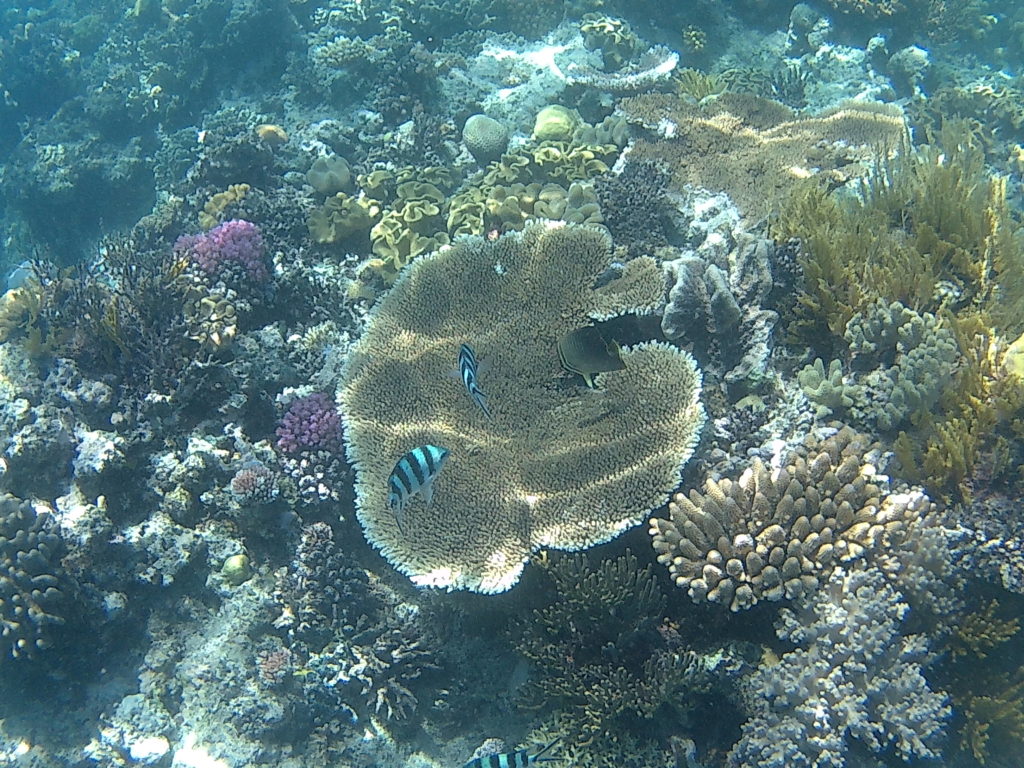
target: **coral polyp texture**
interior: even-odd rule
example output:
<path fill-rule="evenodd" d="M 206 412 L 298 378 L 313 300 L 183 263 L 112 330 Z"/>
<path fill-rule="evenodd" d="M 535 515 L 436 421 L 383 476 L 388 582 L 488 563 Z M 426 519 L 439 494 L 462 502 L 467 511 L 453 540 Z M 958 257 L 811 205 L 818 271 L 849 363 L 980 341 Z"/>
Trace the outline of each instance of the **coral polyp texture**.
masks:
<path fill-rule="evenodd" d="M 734 611 L 744 610 L 763 600 L 797 599 L 814 592 L 838 564 L 858 558 L 868 549 L 901 542 L 907 528 L 931 512 L 934 506 L 922 492 L 890 493 L 884 478 L 876 474 L 867 439 L 846 427 L 802 456 L 792 457 L 782 469 L 773 470 L 757 460 L 737 479 L 708 480 L 705 492 L 677 493 L 669 505 L 669 519 L 652 518 L 650 530 L 659 561 L 667 566 L 678 587 L 686 589 L 694 602 L 708 601 L 728 606 Z"/>
<path fill-rule="evenodd" d="M 667 344 L 649 341 L 621 350 L 626 369 L 596 376 L 594 390 L 581 390 L 560 378 L 557 343 L 563 335 L 603 318 L 654 311 L 663 295 L 663 281 L 655 261 L 643 257 L 627 263 L 617 278 L 594 286 L 612 265 L 611 240 L 604 231 L 586 226 L 536 223 L 492 241 L 472 236 L 413 263 L 373 312 L 366 332 L 350 354 L 339 391 L 349 458 L 356 470 L 357 515 L 369 540 L 392 564 L 418 584 L 494 593 L 515 585 L 531 552 L 543 547 L 577 551 L 614 538 L 666 501 L 697 441 L 705 416 L 699 400 L 701 376 L 691 355 Z M 401 531 L 386 503 L 389 475 L 398 457 L 423 444 L 443 445 L 451 455 L 434 482 L 432 505 L 415 496 L 406 507 Z M 478 384 L 487 393 L 492 419 L 483 416 L 452 372 L 461 343 L 471 344 L 482 363 Z"/>
<path fill-rule="evenodd" d="M 60 538 L 47 523 L 46 515 L 37 513 L 30 502 L 4 493 L 0 498 L 0 665 L 8 658 L 30 657 L 50 645 L 52 628 L 64 624 L 62 613 L 66 606 L 66 597 L 60 589 Z"/>
<path fill-rule="evenodd" d="M 269 280 L 271 267 L 265 251 L 262 235 L 256 225 L 247 221 L 234 219 L 223 223 L 204 233 L 179 237 L 174 246 L 175 253 L 195 267 L 212 282 L 221 281 L 232 287 L 248 284 L 264 284 Z"/>

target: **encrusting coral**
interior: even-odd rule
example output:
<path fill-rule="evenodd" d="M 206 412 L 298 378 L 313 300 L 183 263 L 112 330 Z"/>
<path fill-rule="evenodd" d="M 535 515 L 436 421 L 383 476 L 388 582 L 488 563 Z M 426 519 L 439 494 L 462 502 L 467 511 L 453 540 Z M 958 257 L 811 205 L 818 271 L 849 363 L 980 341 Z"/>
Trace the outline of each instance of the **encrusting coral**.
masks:
<path fill-rule="evenodd" d="M 515 584 L 530 553 L 542 547 L 579 550 L 610 539 L 643 520 L 646 513 L 664 503 L 694 447 L 705 418 L 699 399 L 701 377 L 691 356 L 665 343 L 645 342 L 621 350 L 626 369 L 597 375 L 594 390 L 580 391 L 559 381 L 558 338 L 590 323 L 623 314 L 653 312 L 663 295 L 663 280 L 655 261 L 643 257 L 627 263 L 618 278 L 594 287 L 613 262 L 610 237 L 592 227 L 536 223 L 492 241 L 472 237 L 417 261 L 401 274 L 392 291 L 374 309 L 367 331 L 350 353 L 338 395 L 345 419 L 348 457 L 356 469 L 357 514 L 368 540 L 417 584 L 497 593 Z M 432 506 L 415 497 L 405 511 L 402 531 L 386 503 L 388 479 L 397 458 L 424 443 L 446 447 L 451 455 L 435 483 Z M 469 343 L 489 368 L 478 377 L 494 418 L 486 419 L 453 376 L 461 343 Z"/>
<path fill-rule="evenodd" d="M 676 494 L 669 506 L 670 519 L 652 518 L 650 530 L 659 561 L 668 567 L 678 587 L 686 589 L 694 602 L 707 601 L 727 605 L 734 611 L 746 609 L 763 600 L 795 599 L 814 592 L 836 565 L 857 558 L 868 549 L 902 539 L 905 529 L 930 512 L 934 506 L 922 492 L 889 493 L 883 477 L 876 476 L 867 439 L 846 427 L 819 445 L 813 445 L 807 457 L 792 457 L 782 469 L 773 471 L 757 459 L 738 480 L 707 481 L 705 493 Z"/>

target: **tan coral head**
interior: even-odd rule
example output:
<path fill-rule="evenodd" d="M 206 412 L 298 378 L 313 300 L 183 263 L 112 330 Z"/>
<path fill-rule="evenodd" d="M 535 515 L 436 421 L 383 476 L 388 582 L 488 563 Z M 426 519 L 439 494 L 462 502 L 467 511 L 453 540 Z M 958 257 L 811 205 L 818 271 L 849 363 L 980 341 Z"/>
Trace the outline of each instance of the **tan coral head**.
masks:
<path fill-rule="evenodd" d="M 287 133 L 281 126 L 274 124 L 260 124 L 255 129 L 257 137 L 272 147 L 276 147 L 282 145 L 288 141 L 289 137 Z"/>

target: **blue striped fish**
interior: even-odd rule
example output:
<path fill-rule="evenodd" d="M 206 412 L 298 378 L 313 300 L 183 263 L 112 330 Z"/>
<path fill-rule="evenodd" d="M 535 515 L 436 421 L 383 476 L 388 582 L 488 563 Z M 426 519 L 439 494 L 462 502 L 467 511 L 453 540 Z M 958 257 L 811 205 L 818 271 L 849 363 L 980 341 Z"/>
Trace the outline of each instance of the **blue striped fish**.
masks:
<path fill-rule="evenodd" d="M 477 383 L 478 369 L 478 363 L 473 349 L 467 344 L 463 343 L 460 347 L 458 356 L 459 372 L 466 389 L 474 401 L 489 419 L 491 414 L 486 404 L 486 395 L 482 392 Z"/>
<path fill-rule="evenodd" d="M 541 757 L 559 740 L 556 738 L 547 744 L 533 755 L 528 754 L 528 750 L 520 750 L 483 756 L 475 758 L 466 763 L 462 768 L 523 768 L 543 762 L 552 762 L 558 759 L 553 757 Z"/>
<path fill-rule="evenodd" d="M 388 483 L 389 494 L 387 500 L 388 506 L 394 513 L 400 529 L 405 508 L 412 496 L 418 493 L 422 496 L 426 504 L 430 505 L 433 493 L 433 483 L 448 457 L 449 451 L 445 448 L 428 444 L 414 448 L 400 458 L 389 476 Z"/>

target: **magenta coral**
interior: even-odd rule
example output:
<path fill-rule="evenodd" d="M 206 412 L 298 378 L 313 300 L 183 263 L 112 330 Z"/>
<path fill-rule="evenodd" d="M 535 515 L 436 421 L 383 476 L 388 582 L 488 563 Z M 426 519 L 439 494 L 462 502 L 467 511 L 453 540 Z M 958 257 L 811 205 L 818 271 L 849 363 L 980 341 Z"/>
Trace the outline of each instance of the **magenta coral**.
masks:
<path fill-rule="evenodd" d="M 230 282 L 240 267 L 243 274 L 237 276 L 249 282 L 262 284 L 269 280 L 271 267 L 259 228 L 251 222 L 235 219 L 220 224 L 207 232 L 196 235 L 181 235 L 174 244 L 175 253 L 183 254 L 205 275 Z"/>
<path fill-rule="evenodd" d="M 342 449 L 342 438 L 341 417 L 331 398 L 324 393 L 315 393 L 292 402 L 277 428 L 277 447 L 282 453 L 294 456 L 305 451 L 322 451 L 330 453 L 340 453 Z"/>

